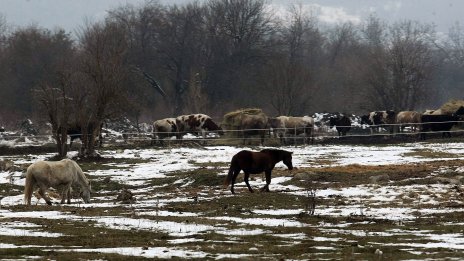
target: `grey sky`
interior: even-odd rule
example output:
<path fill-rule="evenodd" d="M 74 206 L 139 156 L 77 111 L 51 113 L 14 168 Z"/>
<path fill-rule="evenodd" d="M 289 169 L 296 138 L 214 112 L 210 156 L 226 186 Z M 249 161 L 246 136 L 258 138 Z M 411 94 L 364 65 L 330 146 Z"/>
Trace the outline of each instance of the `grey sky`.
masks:
<path fill-rule="evenodd" d="M 462 13 L 464 9 L 464 0 L 273 0 L 268 2 L 278 10 L 284 10 L 290 3 L 300 3 L 315 10 L 321 22 L 334 23 L 347 21 L 360 22 L 370 14 L 374 13 L 381 18 L 391 22 L 407 19 L 436 24 L 437 31 L 446 33 L 450 27 L 457 22 L 464 24 L 464 17 Z M 6 19 L 9 24 L 15 26 L 26 26 L 34 23 L 46 28 L 52 29 L 58 26 L 72 32 L 76 28 L 84 23 L 84 18 L 94 22 L 106 16 L 106 11 L 122 4 L 130 3 L 135 5 L 145 2 L 145 0 L 0 0 L 0 12 Z M 177 4 L 188 2 L 188 0 L 161 0 L 160 3 Z"/>

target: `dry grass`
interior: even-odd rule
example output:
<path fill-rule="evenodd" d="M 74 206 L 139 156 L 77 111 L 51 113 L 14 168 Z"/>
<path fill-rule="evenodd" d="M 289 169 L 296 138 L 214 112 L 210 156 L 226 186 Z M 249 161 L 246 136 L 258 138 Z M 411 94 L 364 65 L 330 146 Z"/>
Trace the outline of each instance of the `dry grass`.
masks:
<path fill-rule="evenodd" d="M 459 100 L 451 99 L 440 107 L 440 108 L 444 114 L 452 114 L 456 112 L 459 108 L 459 107 L 464 106 L 464 100 Z"/>
<path fill-rule="evenodd" d="M 462 159 L 406 165 L 369 166 L 355 164 L 346 166 L 330 166 L 322 168 L 298 168 L 291 171 L 275 169 L 272 177 L 291 177 L 284 185 L 298 186 L 303 191 L 308 188 L 308 179 L 318 190 L 329 189 L 337 190 L 359 186 L 372 189 L 382 188 L 383 184 L 373 184 L 371 178 L 384 175 L 388 176 L 388 186 L 401 192 L 389 202 L 354 196 L 350 197 L 336 194 L 326 197 L 316 197 L 316 215 L 308 215 L 304 210 L 308 200 L 307 195 L 275 190 L 271 182 L 270 193 L 249 193 L 245 187 L 238 187 L 234 196 L 221 186 L 224 176 L 216 175 L 228 168 L 227 164 L 212 164 L 212 169 L 198 163 L 196 170 L 172 172 L 164 178 L 150 180 L 149 184 L 131 187 L 133 191 L 147 189 L 145 193 L 135 195 L 139 200 L 154 199 L 168 200 L 178 198 L 184 198 L 189 200 L 141 207 L 117 204 L 111 207 L 94 207 L 88 208 L 64 206 L 5 206 L 5 210 L 14 212 L 33 211 L 59 211 L 77 216 L 83 219 L 0 218 L 2 223 L 18 221 L 34 223 L 40 226 L 34 230 L 65 234 L 65 237 L 51 238 L 1 235 L 1 243 L 23 246 L 38 245 L 42 248 L 0 248 L 0 257 L 7 259 L 28 259 L 31 255 L 44 259 L 68 260 L 89 259 L 115 260 L 130 258 L 115 254 L 81 253 L 71 252 L 63 253 L 58 250 L 68 250 L 78 246 L 86 248 L 125 247 L 141 247 L 147 249 L 155 247 L 176 247 L 192 251 L 201 251 L 207 253 L 206 259 L 214 259 L 221 255 L 250 254 L 239 259 L 317 259 L 368 260 L 433 259 L 460 258 L 461 252 L 443 248 L 421 248 L 405 247 L 405 244 L 417 244 L 434 242 L 435 238 L 422 235 L 417 231 L 425 231 L 429 234 L 442 235 L 447 233 L 461 235 L 464 215 L 463 191 L 458 187 L 449 186 L 445 191 L 429 190 L 427 186 L 435 186 L 439 184 L 436 177 L 451 178 L 459 174 L 453 170 L 464 165 Z M 130 219 L 145 219 L 157 222 L 171 221 L 177 223 L 214 226 L 215 229 L 183 237 L 155 229 L 113 229 L 98 224 L 98 217 L 120 217 Z M 358 204 L 364 206 L 365 213 L 380 208 L 409 208 L 417 211 L 416 218 L 402 221 L 360 215 L 358 210 L 352 215 L 317 215 L 318 211 L 333 208 L 342 210 Z M 92 176 L 94 187 L 106 192 L 97 196 L 115 197 L 122 185 L 114 181 L 104 182 L 102 177 Z M 272 220 L 279 219 L 302 223 L 303 227 L 281 225 L 270 226 L 265 222 L 252 224 L 245 220 L 254 218 Z M 85 170 L 92 170 L 113 168 L 109 160 L 103 164 L 83 163 Z M 255 210 L 283 210 L 299 210 L 286 215 L 256 214 Z M 163 216 L 144 213 L 157 210 L 175 213 L 194 213 L 194 216 Z M 2 185 L 0 191 L 4 197 L 10 189 L 21 195 L 21 189 L 12 185 Z M 420 215 L 420 209 L 449 209 L 446 213 Z M 432 198 L 438 203 L 425 202 L 420 199 L 425 196 Z M 411 190 L 410 185 L 427 184 L 419 189 Z M 129 159 L 117 159 L 116 163 L 131 163 Z M 175 239 L 191 239 L 175 244 L 170 242 Z M 259 229 L 264 233 L 252 234 L 245 232 Z M 417 152 L 426 157 L 436 157 L 431 153 Z M 382 258 L 375 254 L 376 249 L 383 250 Z M 253 179 L 264 179 L 264 175 L 253 175 Z M 175 183 L 180 180 L 191 183 L 187 186 L 183 183 Z M 131 260 L 142 259 L 141 257 L 130 257 Z M 109 202 L 97 198 L 96 202 Z M 421 253 L 413 253 L 409 250 L 417 250 Z M 236 179 L 241 182 L 242 174 Z"/>

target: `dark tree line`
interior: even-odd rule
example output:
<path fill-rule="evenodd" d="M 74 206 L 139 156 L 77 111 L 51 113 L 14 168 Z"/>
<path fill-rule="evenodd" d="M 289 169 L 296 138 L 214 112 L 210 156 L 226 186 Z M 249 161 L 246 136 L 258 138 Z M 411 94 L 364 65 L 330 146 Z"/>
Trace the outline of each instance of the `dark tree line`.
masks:
<path fill-rule="evenodd" d="M 437 37 L 432 25 L 406 20 L 389 24 L 376 17 L 370 17 L 360 24 L 345 23 L 329 26 L 320 24 L 316 16 L 299 6 L 290 6 L 286 17 L 277 17 L 264 0 L 212 0 L 181 5 L 164 5 L 152 0 L 138 6 L 127 5 L 110 10 L 104 21 L 83 25 L 76 37 L 63 30 L 51 30 L 35 26 L 13 29 L 4 19 L 0 19 L 0 123 L 7 124 L 28 117 L 35 116 L 51 123 L 62 154 L 65 154 L 66 129 L 73 124 L 84 125 L 86 154 L 92 154 L 97 128 L 103 121 L 125 116 L 138 121 L 147 121 L 188 113 L 206 113 L 218 118 L 228 111 L 245 107 L 260 107 L 271 115 L 302 115 L 325 111 L 360 113 L 374 109 L 419 110 L 436 107 L 450 98 L 462 98 L 462 84 L 464 80 L 464 32 L 459 24 L 452 27 L 446 39 Z"/>

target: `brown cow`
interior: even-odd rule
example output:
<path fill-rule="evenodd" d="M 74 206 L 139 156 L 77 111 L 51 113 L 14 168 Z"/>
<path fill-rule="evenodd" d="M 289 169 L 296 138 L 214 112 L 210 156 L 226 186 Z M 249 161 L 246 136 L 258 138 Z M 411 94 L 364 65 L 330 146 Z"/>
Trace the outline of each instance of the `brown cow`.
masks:
<path fill-rule="evenodd" d="M 311 136 L 312 130 L 314 126 L 314 119 L 308 116 L 300 117 L 283 116 L 279 116 L 274 118 L 269 118 L 268 122 L 270 126 L 273 130 L 275 135 L 280 138 L 282 144 L 287 144 L 287 138 L 292 135 L 297 135 L 304 134 L 304 143 L 306 143 L 307 139 Z"/>
<path fill-rule="evenodd" d="M 259 135 L 260 137 L 260 144 L 263 145 L 264 143 L 264 139 L 267 129 L 268 121 L 268 117 L 264 114 L 263 113 L 259 114 L 246 114 L 244 113 L 240 115 L 240 123 L 239 127 L 242 131 L 243 139 L 243 144 L 247 143 L 246 142 L 246 139 L 253 135 Z"/>
<path fill-rule="evenodd" d="M 396 119 L 396 123 L 399 124 L 399 131 L 402 132 L 406 126 L 411 126 L 412 131 L 415 132 L 418 126 L 419 126 L 421 122 L 421 118 L 422 114 L 418 112 L 414 111 L 402 111 L 397 114 Z"/>
<path fill-rule="evenodd" d="M 161 119 L 154 122 L 153 125 L 153 135 L 152 144 L 153 144 L 155 140 L 161 144 L 163 144 L 163 139 L 167 138 L 168 137 L 176 136 L 178 131 L 176 122 L 176 118 L 164 118 L 166 119 Z"/>

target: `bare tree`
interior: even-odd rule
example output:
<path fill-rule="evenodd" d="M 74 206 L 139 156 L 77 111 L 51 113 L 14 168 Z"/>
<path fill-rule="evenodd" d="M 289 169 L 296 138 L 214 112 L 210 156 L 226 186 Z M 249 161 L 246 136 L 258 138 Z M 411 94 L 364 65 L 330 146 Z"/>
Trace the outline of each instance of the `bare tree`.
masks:
<path fill-rule="evenodd" d="M 387 25 L 378 18 L 374 16 L 370 16 L 362 29 L 362 33 L 365 44 L 364 48 L 366 51 L 365 67 L 362 67 L 365 77 L 365 82 L 368 87 L 366 91 L 362 93 L 365 102 L 360 107 L 365 110 L 376 110 L 380 108 L 391 108 L 388 106 L 392 103 L 385 87 L 389 85 L 388 69 L 387 62 L 388 52 L 386 45 L 388 41 L 387 36 Z"/>
<path fill-rule="evenodd" d="M 455 23 L 449 30 L 448 37 L 445 39 L 437 39 L 435 46 L 439 49 L 434 53 L 433 58 L 439 66 L 437 66 L 437 73 L 434 74 L 430 85 L 434 87 L 431 89 L 433 100 L 433 105 L 438 106 L 450 99 L 463 98 L 462 89 L 464 82 L 464 29 L 460 23 Z"/>
<path fill-rule="evenodd" d="M 311 75 L 308 69 L 299 63 L 290 63 L 287 56 L 280 59 L 274 59 L 271 63 L 267 65 L 264 73 L 266 76 L 263 81 L 263 86 L 272 106 L 278 115 L 302 115 L 306 110 L 311 99 Z"/>
<path fill-rule="evenodd" d="M 442 48 L 446 53 L 448 58 L 456 65 L 460 67 L 464 67 L 464 28 L 458 23 L 457 23 L 449 29 L 448 40 L 445 44 L 444 48 Z"/>
<path fill-rule="evenodd" d="M 29 59 L 34 61 L 33 65 L 38 72 L 30 75 L 35 84 L 30 92 L 32 97 L 30 101 L 33 105 L 36 100 L 40 105 L 37 111 L 41 117 L 51 124 L 53 137 L 55 138 L 57 146 L 58 157 L 61 158 L 65 157 L 67 153 L 67 133 L 68 119 L 70 111 L 70 98 L 67 93 L 69 89 L 72 69 L 71 65 L 74 55 L 74 51 L 71 39 L 62 29 L 52 33 L 46 30 L 40 30 L 37 28 L 30 28 L 25 31 L 21 31 L 23 40 L 16 43 L 21 46 L 20 50 L 28 49 L 28 47 L 35 47 L 34 51 Z M 28 43 L 23 39 L 34 39 L 32 43 Z M 26 67 L 32 65 L 28 63 Z"/>
<path fill-rule="evenodd" d="M 67 94 L 70 82 L 70 72 L 60 71 L 62 72 L 55 72 L 56 76 L 56 81 L 52 82 L 41 82 L 36 89 L 36 98 L 44 111 L 52 128 L 52 133 L 57 145 L 58 158 L 62 158 L 66 157 L 68 151 L 67 140 L 68 134 L 67 132 L 69 124 L 69 116 L 71 108 L 70 103 L 71 98 Z"/>
<path fill-rule="evenodd" d="M 392 44 L 389 50 L 390 57 L 389 64 L 392 75 L 392 83 L 395 89 L 389 94 L 394 97 L 393 104 L 393 109 L 402 110 L 414 110 L 418 104 L 427 94 L 425 88 L 425 84 L 430 78 L 433 69 L 432 58 L 431 39 L 434 34 L 433 27 L 426 25 L 422 25 L 411 21 L 407 21 L 395 25 L 391 28 Z"/>
<path fill-rule="evenodd" d="M 356 25 L 350 22 L 346 22 L 329 29 L 326 33 L 327 37 L 325 62 L 323 65 L 324 70 L 320 73 L 323 75 L 322 86 L 319 94 L 316 99 L 321 102 L 316 105 L 326 111 L 330 111 L 349 112 L 355 109 L 353 105 L 360 103 L 361 75 L 359 68 L 362 63 L 364 55 L 362 48 L 359 29 Z"/>
<path fill-rule="evenodd" d="M 313 17 L 304 11 L 301 5 L 297 6 L 294 5 L 290 7 L 288 20 L 280 30 L 279 38 L 279 47 L 276 51 L 275 54 L 267 64 L 263 73 L 263 90 L 267 95 L 272 106 L 278 115 L 294 115 L 303 114 L 307 110 L 310 103 L 313 87 L 313 72 L 308 62 L 312 59 L 310 49 L 313 48 L 311 41 L 319 36 L 318 32 L 315 26 L 316 21 Z"/>
<path fill-rule="evenodd" d="M 158 50 L 161 54 L 164 65 L 172 90 L 172 96 L 173 114 L 178 115 L 183 112 L 185 104 L 184 96 L 188 90 L 189 85 L 189 81 L 192 77 L 191 73 L 196 74 L 202 73 L 200 64 L 201 53 L 204 41 L 203 22 L 203 8 L 196 3 L 192 3 L 182 7 L 174 6 L 170 7 L 168 11 L 168 19 L 162 28 L 162 30 L 159 41 L 157 42 Z"/>
<path fill-rule="evenodd" d="M 82 130 L 82 147 L 80 153 L 80 157 L 92 157 L 96 156 L 95 147 L 97 138 L 103 121 L 122 111 L 127 101 L 123 86 L 127 76 L 127 68 L 125 65 L 125 57 L 127 49 L 127 40 L 123 32 L 115 23 L 108 22 L 88 25 L 84 28 L 79 37 L 80 43 L 79 49 L 80 53 L 80 71 L 82 78 L 81 85 L 76 87 L 74 95 L 74 109 L 76 112 L 76 118 Z"/>
<path fill-rule="evenodd" d="M 9 70 L 5 72 L 2 96 L 2 105 L 12 112 L 17 115 L 22 112 L 20 116 L 29 115 L 34 111 L 33 104 L 33 99 L 31 90 L 39 84 L 49 81 L 53 75 L 49 72 L 54 72 L 57 61 L 61 59 L 61 55 L 66 52 L 65 50 L 71 48 L 72 43 L 68 35 L 62 30 L 58 30 L 54 32 L 34 26 L 18 29 L 9 36 L 4 50 L 3 61 Z"/>
<path fill-rule="evenodd" d="M 136 90 L 131 91 L 131 98 L 137 101 L 137 106 L 150 106 L 158 101 L 156 94 L 160 94 L 163 99 L 167 98 L 166 90 L 162 85 L 164 70 L 161 53 L 158 45 L 161 36 L 162 28 L 166 22 L 166 8 L 155 1 L 149 1 L 137 7 L 130 5 L 123 6 L 109 11 L 108 21 L 115 23 L 123 30 L 128 42 L 127 61 L 128 65 L 131 69 L 130 80 L 131 84 Z"/>
<path fill-rule="evenodd" d="M 265 2 L 261 0 L 222 0 L 218 1 L 208 1 L 206 9 L 206 29 L 207 37 L 204 66 L 206 71 L 205 84 L 207 93 L 217 107 L 225 102 L 236 103 L 240 106 L 248 105 L 247 103 L 255 104 L 260 95 L 256 88 L 259 70 L 265 63 L 272 50 L 269 40 L 275 31 L 274 23 L 271 15 L 266 10 Z M 236 101 L 231 101 L 231 97 L 236 97 Z"/>
<path fill-rule="evenodd" d="M 370 86 L 371 96 L 379 106 L 390 109 L 399 110 L 413 110 L 418 106 L 421 100 L 425 99 L 427 94 L 426 87 L 433 70 L 432 49 L 434 34 L 433 26 L 410 21 L 403 22 L 394 24 L 389 27 L 388 36 L 382 46 L 371 46 L 375 50 L 366 71 L 368 85 Z"/>

